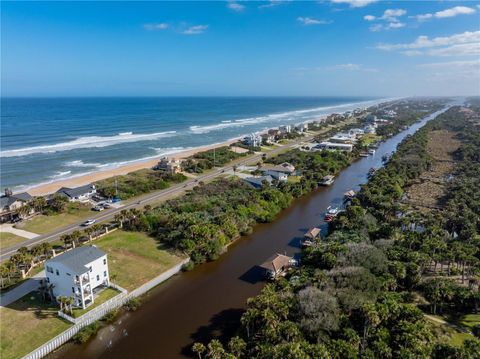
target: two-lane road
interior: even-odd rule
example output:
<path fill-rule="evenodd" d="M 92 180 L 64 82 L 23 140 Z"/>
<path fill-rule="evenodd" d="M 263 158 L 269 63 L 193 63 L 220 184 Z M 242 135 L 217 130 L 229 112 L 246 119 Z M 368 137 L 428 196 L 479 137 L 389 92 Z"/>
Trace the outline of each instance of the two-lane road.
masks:
<path fill-rule="evenodd" d="M 99 213 L 90 217 L 98 222 L 105 222 L 113 219 L 115 215 L 121 211 L 136 208 L 141 208 L 148 204 L 154 203 L 180 194 L 196 185 L 201 181 L 205 182 L 213 179 L 229 171 L 233 170 L 233 166 L 245 165 L 251 163 L 255 163 L 262 159 L 264 154 L 270 157 L 279 153 L 297 146 L 301 143 L 313 141 L 314 135 L 308 135 L 294 142 L 274 149 L 266 153 L 258 153 L 247 158 L 235 161 L 225 167 L 217 168 L 207 173 L 168 188 L 164 190 L 157 191 L 137 197 L 127 202 L 124 206 Z M 61 236 L 72 232 L 76 230 L 85 229 L 81 224 L 85 221 L 81 221 L 74 224 L 59 228 L 47 234 L 41 235 L 32 239 L 28 239 L 9 248 L 1 249 L 0 254 L 0 261 L 4 261 L 14 254 L 21 247 L 30 247 L 45 242 L 52 242 L 56 240 Z"/>

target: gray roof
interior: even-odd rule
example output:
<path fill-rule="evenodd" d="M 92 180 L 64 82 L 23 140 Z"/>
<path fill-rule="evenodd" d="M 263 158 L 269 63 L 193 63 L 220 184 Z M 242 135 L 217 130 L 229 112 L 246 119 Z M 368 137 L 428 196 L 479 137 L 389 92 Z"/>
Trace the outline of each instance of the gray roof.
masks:
<path fill-rule="evenodd" d="M 23 192 L 15 194 L 14 194 L 11 196 L 19 200 L 24 201 L 30 201 L 33 197 L 27 192 Z"/>
<path fill-rule="evenodd" d="M 89 184 L 87 185 L 86 185 L 74 188 L 63 187 L 59 189 L 56 193 L 61 194 L 63 194 L 71 198 L 77 197 L 85 194 L 88 193 L 94 189 L 96 188 L 93 184 Z"/>
<path fill-rule="evenodd" d="M 268 175 L 269 176 L 252 177 L 248 177 L 243 179 L 253 185 L 261 186 L 263 185 L 263 181 L 267 181 L 271 186 L 273 179 L 272 177 Z"/>
<path fill-rule="evenodd" d="M 78 247 L 53 258 L 49 259 L 45 264 L 52 263 L 59 263 L 70 269 L 74 274 L 82 274 L 88 271 L 87 264 L 106 255 L 106 253 L 94 246 L 81 246 L 83 247 Z"/>
<path fill-rule="evenodd" d="M 22 192 L 22 193 L 15 194 L 10 196 L 1 196 L 0 199 L 0 207 L 3 208 L 8 206 L 8 207 L 18 200 L 18 201 L 27 202 L 31 200 L 32 196 L 26 192 Z"/>

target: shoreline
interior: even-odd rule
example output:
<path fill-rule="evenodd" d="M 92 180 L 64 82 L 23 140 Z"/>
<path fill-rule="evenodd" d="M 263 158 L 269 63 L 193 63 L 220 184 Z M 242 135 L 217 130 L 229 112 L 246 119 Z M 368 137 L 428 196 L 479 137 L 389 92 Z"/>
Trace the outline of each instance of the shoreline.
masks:
<path fill-rule="evenodd" d="M 99 171 L 93 171 L 72 176 L 67 178 L 54 180 L 37 184 L 20 186 L 15 191 L 15 193 L 26 191 L 33 196 L 44 196 L 55 192 L 62 187 L 76 187 L 84 185 L 117 176 L 125 175 L 129 173 L 144 169 L 151 168 L 158 163 L 160 158 L 165 157 L 180 159 L 184 159 L 197 153 L 229 145 L 244 137 L 244 134 L 222 142 L 191 148 L 183 149 L 176 152 L 172 152 L 162 155 L 158 155 L 142 159 L 134 160 L 129 163 Z M 385 98 L 376 100 L 364 101 L 358 103 L 355 105 L 369 107 L 399 99 L 397 98 Z M 311 123 L 323 119 L 336 112 L 328 112 L 327 114 L 319 115 L 318 117 L 303 121 L 292 125 Z M 259 134 L 264 134 L 269 129 L 264 129 L 255 132 Z M 354 105 L 352 104 L 346 104 L 341 106 Z M 279 127 L 271 127 L 270 129 Z"/>

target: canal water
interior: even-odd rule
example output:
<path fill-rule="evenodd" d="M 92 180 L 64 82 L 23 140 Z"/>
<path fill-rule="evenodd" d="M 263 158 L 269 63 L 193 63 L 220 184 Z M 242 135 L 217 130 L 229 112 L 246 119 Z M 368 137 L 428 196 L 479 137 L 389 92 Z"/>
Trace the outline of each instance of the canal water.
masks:
<path fill-rule="evenodd" d="M 71 359 L 76 358 L 143 358 L 177 358 L 191 355 L 189 348 L 194 341 L 206 342 L 213 338 L 223 339 L 233 334 L 238 326 L 241 313 L 245 308 L 247 299 L 259 293 L 264 284 L 259 266 L 273 254 L 278 253 L 294 255 L 300 252 L 299 241 L 310 227 L 317 226 L 326 227 L 323 217 L 328 205 L 340 206 L 343 201 L 343 194 L 350 189 L 358 190 L 360 185 L 366 182 L 369 169 L 382 167 L 382 156 L 391 153 L 406 136 L 415 132 L 427 122 L 437 116 L 442 110 L 419 121 L 406 130 L 382 143 L 373 156 L 359 159 L 340 173 L 332 186 L 321 188 L 308 195 L 296 200 L 271 223 L 258 225 L 251 235 L 243 237 L 230 246 L 227 252 L 216 261 L 201 265 L 189 272 L 179 274 L 155 289 L 148 294 L 139 310 L 123 315 L 111 325 L 101 330 L 95 338 L 84 345 L 69 344 L 52 353 L 49 358 Z"/>

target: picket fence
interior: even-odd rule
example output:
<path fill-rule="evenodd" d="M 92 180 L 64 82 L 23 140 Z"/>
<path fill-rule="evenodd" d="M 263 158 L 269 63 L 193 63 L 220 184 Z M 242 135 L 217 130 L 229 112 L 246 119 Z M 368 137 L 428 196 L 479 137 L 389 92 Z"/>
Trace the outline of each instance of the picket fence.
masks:
<path fill-rule="evenodd" d="M 59 311 L 59 316 L 75 324 L 74 325 L 27 355 L 22 359 L 39 359 L 45 356 L 61 346 L 71 339 L 76 334 L 85 327 L 100 319 L 109 312 L 122 306 L 130 300 L 144 294 L 153 288 L 171 277 L 180 271 L 185 264 L 189 262 L 189 257 L 178 264 L 141 286 L 130 292 L 116 285 L 111 285 L 122 292 L 121 293 L 95 308 L 78 318 L 73 318 Z"/>

